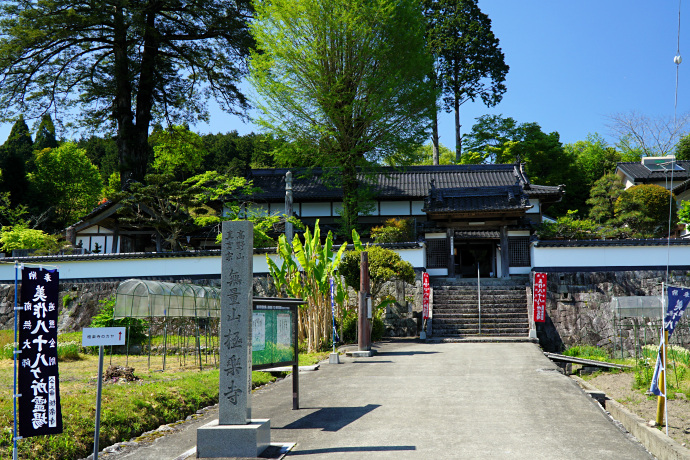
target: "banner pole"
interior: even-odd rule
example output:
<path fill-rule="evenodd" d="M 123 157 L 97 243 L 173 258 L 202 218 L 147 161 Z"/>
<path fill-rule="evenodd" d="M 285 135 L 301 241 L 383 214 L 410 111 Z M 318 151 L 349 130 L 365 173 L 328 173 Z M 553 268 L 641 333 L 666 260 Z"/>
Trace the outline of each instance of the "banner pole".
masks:
<path fill-rule="evenodd" d="M 13 398 L 13 460 L 17 460 L 18 456 L 17 449 L 17 372 L 18 336 L 18 296 L 17 292 L 18 286 L 18 262 L 15 260 L 14 306 L 14 349 L 13 353 L 14 367 Z"/>

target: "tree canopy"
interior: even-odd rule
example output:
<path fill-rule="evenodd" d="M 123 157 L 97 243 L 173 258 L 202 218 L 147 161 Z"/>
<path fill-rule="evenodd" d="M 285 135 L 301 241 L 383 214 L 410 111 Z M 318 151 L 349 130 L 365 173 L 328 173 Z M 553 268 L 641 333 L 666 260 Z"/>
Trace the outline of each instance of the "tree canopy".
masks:
<path fill-rule="evenodd" d="M 357 168 L 380 160 L 395 153 L 407 151 L 422 143 L 428 124 L 429 109 L 434 99 L 433 90 L 427 79 L 431 69 L 432 60 L 425 49 L 423 16 L 419 4 L 412 0 L 347 1 L 343 0 L 277 0 L 256 2 L 256 20 L 251 24 L 258 50 L 251 56 L 251 80 L 260 98 L 257 102 L 261 115 L 258 122 L 278 137 L 292 142 L 287 155 L 307 157 L 311 166 L 335 167 L 338 172 L 334 177 L 344 190 L 343 231 L 347 235 L 356 224 L 361 205 L 358 197 Z"/>
<path fill-rule="evenodd" d="M 247 25 L 251 12 L 249 1 L 198 0 L 192 1 L 166 0 L 143 0 L 139 1 L 107 0 L 88 2 L 77 0 L 55 0 L 47 1 L 5 0 L 0 6 L 0 108 L 6 120 L 23 113 L 29 118 L 38 118 L 50 109 L 71 116 L 77 114 L 78 126 L 88 126 L 101 131 L 116 130 L 122 183 L 144 180 L 149 152 L 148 140 L 150 122 L 158 120 L 174 123 L 206 117 L 205 101 L 208 96 L 216 97 L 223 109 L 231 111 L 242 110 L 248 105 L 237 85 L 245 72 L 244 60 L 252 44 Z"/>
<path fill-rule="evenodd" d="M 97 168 L 90 162 L 84 150 L 78 148 L 74 142 L 67 142 L 54 149 L 45 149 L 37 152 L 35 157 L 36 171 L 29 176 L 37 200 L 41 201 L 45 207 L 50 207 L 53 217 L 51 226 L 53 230 L 61 230 L 76 222 L 95 207 L 101 195 L 103 184 Z"/>
<path fill-rule="evenodd" d="M 491 107 L 500 102 L 506 89 L 504 82 L 509 69 L 497 38 L 491 30 L 491 21 L 487 15 L 480 10 L 477 0 L 424 0 L 425 13 L 427 20 L 427 42 L 429 50 L 435 59 L 435 81 L 441 92 L 443 109 L 447 112 L 453 111 L 455 115 L 456 162 L 460 162 L 462 150 L 462 140 L 460 130 L 460 106 L 466 102 L 481 99 L 486 106 Z M 438 152 L 438 136 L 432 140 Z"/>
<path fill-rule="evenodd" d="M 662 237 L 668 236 L 669 228 L 673 230 L 678 221 L 677 208 L 674 195 L 663 187 L 655 184 L 643 184 L 631 187 L 622 192 L 616 201 L 615 206 L 616 220 L 622 225 L 626 225 L 630 230 L 630 236 L 637 238 Z"/>

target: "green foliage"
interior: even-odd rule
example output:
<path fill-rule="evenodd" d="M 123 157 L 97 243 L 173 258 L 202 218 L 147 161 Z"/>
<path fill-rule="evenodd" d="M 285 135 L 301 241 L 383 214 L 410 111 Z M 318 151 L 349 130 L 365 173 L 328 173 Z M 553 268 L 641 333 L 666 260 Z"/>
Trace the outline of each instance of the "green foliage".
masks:
<path fill-rule="evenodd" d="M 156 242 L 156 251 L 163 251 L 163 241 L 171 251 L 176 251 L 182 249 L 183 237 L 196 227 L 195 221 L 189 210 L 195 204 L 192 191 L 172 176 L 165 174 L 148 174 L 146 178 L 146 183 L 132 183 L 127 191 L 120 192 L 113 197 L 114 201 L 119 201 L 123 206 L 117 211 L 122 221 L 136 228 L 148 229 L 154 228 L 159 237 Z"/>
<path fill-rule="evenodd" d="M 225 134 L 209 134 L 202 136 L 205 149 L 209 152 L 204 161 L 204 170 L 209 171 L 214 170 L 228 176 L 234 176 L 247 177 L 252 168 L 270 168 L 276 166 L 275 160 L 272 151 L 283 143 L 269 134 L 258 134 L 252 133 L 240 136 L 236 130 Z"/>
<path fill-rule="evenodd" d="M 589 217 L 593 220 L 600 223 L 607 223 L 613 220 L 615 216 L 615 204 L 623 191 L 624 187 L 618 176 L 614 173 L 607 173 L 595 182 L 590 192 L 590 198 L 586 201 L 591 207 L 589 213 Z"/>
<path fill-rule="evenodd" d="M 342 217 L 346 236 L 356 225 L 358 213 L 361 209 L 357 176 L 357 167 L 378 163 L 392 155 L 401 155 L 422 143 L 428 124 L 429 110 L 434 100 L 434 91 L 427 78 L 432 69 L 432 58 L 425 50 L 424 23 L 420 5 L 413 0 L 375 0 L 368 2 L 353 2 L 345 0 L 277 0 L 255 2 L 256 14 L 251 27 L 257 46 L 250 63 L 251 81 L 260 99 L 256 103 L 261 115 L 258 122 L 279 138 L 289 142 L 290 149 L 278 150 L 279 159 L 286 152 L 294 162 L 296 154 L 307 157 L 311 166 L 334 167 L 339 171 L 331 177 L 342 187 L 344 196 Z"/>
<path fill-rule="evenodd" d="M 434 79 L 440 90 L 443 109 L 448 112 L 452 111 L 459 112 L 460 104 L 480 98 L 488 108 L 500 102 L 506 89 L 504 82 L 509 69 L 499 43 L 491 29 L 491 20 L 479 8 L 477 0 L 465 0 L 460 2 L 453 0 L 425 0 L 423 4 L 427 21 L 427 47 L 436 60 Z M 456 136 L 456 153 L 459 160 L 461 151 L 460 138 Z M 461 126 L 455 126 L 457 133 Z"/>
<path fill-rule="evenodd" d="M 128 327 L 128 339 L 130 345 L 138 344 L 142 344 L 147 337 L 146 331 L 148 330 L 148 321 L 143 319 L 126 317 L 124 318 L 114 319 L 114 309 L 116 298 L 114 297 L 100 301 L 101 307 L 99 313 L 92 317 L 92 321 L 89 327 Z"/>
<path fill-rule="evenodd" d="M 559 217 L 555 223 L 545 222 L 538 226 L 537 234 L 540 239 L 590 239 L 599 237 L 597 232 L 599 227 L 594 221 L 587 219 L 579 219 L 576 217 L 577 211 L 568 211 L 566 216 Z"/>
<path fill-rule="evenodd" d="M 567 349 L 567 350 L 562 353 L 567 356 L 603 361 L 607 361 L 610 357 L 608 353 L 605 349 L 599 347 L 588 345 L 577 345 Z"/>
<path fill-rule="evenodd" d="M 373 227 L 371 230 L 371 237 L 378 243 L 384 243 L 405 242 L 414 241 L 416 235 L 414 234 L 413 221 L 410 219 L 403 219 L 391 218 L 386 220 L 382 226 Z"/>
<path fill-rule="evenodd" d="M 58 147 L 55 128 L 51 115 L 47 113 L 41 117 L 41 121 L 36 131 L 35 140 L 33 147 L 36 150 L 52 149 Z"/>
<path fill-rule="evenodd" d="M 0 109 L 5 119 L 23 113 L 34 119 L 50 109 L 60 109 L 84 126 L 117 130 L 123 186 L 130 180 L 143 181 L 150 149 L 147 144 L 150 123 L 158 121 L 177 123 L 207 119 L 206 101 L 210 95 L 218 100 L 222 108 L 230 111 L 243 110 L 248 105 L 238 86 L 246 70 L 244 59 L 253 43 L 246 26 L 252 14 L 250 2 L 243 0 L 231 3 L 221 0 L 196 0 L 192 2 L 129 2 L 110 4 L 72 0 L 29 2 L 22 0 L 7 0 L 0 3 L 0 81 Z"/>
<path fill-rule="evenodd" d="M 32 249 L 41 250 L 47 253 L 57 253 L 61 246 L 57 237 L 46 233 L 40 230 L 27 228 L 24 224 L 18 224 L 13 226 L 4 226 L 0 231 L 0 236 L 1 250 L 7 252 L 17 249 Z"/>
<path fill-rule="evenodd" d="M 194 207 L 191 211 L 195 218 L 195 223 L 199 226 L 219 225 L 222 221 L 235 220 L 248 220 L 254 223 L 254 247 L 273 247 L 277 241 L 270 235 L 275 233 L 274 228 L 284 217 L 276 215 L 267 215 L 263 209 L 258 209 L 245 198 L 261 191 L 254 187 L 251 181 L 241 177 L 230 177 L 214 171 L 208 171 L 184 181 L 182 187 L 189 190 L 194 201 Z M 303 224 L 297 219 L 291 216 L 290 220 L 297 229 L 304 229 Z M 218 231 L 217 242 L 220 243 L 222 236 Z M 218 208 L 213 210 L 212 206 Z"/>
<path fill-rule="evenodd" d="M 686 224 L 690 223 L 690 201 L 684 200 L 683 202 L 682 200 L 680 207 L 678 211 L 679 222 Z"/>
<path fill-rule="evenodd" d="M 669 228 L 673 230 L 678 222 L 677 209 L 674 195 L 663 187 L 653 184 L 643 184 L 631 187 L 621 193 L 615 204 L 616 219 L 621 225 L 625 225 L 633 237 L 642 238 L 667 236 Z"/>
<path fill-rule="evenodd" d="M 33 142 L 28 127 L 25 122 L 23 116 L 20 115 L 18 120 L 13 125 L 7 140 L 0 148 L 0 192 L 9 192 L 12 204 L 26 203 L 26 196 L 28 189 L 28 183 L 26 175 L 27 163 L 32 162 Z"/>
<path fill-rule="evenodd" d="M 204 160 L 208 153 L 202 138 L 198 134 L 191 132 L 186 126 L 174 126 L 168 129 L 158 132 L 154 139 L 156 144 L 153 148 L 154 154 L 154 161 L 153 166 L 158 172 L 178 177 L 188 175 L 199 170 Z"/>
<path fill-rule="evenodd" d="M 519 162 L 524 163 L 524 171 L 531 182 L 535 184 L 556 186 L 564 184 L 568 191 L 563 200 L 550 208 L 550 213 L 563 214 L 569 209 L 577 209 L 584 201 L 581 194 L 586 192 L 578 182 L 578 175 L 575 164 L 575 156 L 572 152 L 564 150 L 557 132 L 544 133 L 538 123 L 519 123 L 513 118 L 505 118 L 500 115 L 486 115 L 478 118 L 471 131 L 464 138 L 468 159 L 460 159 L 461 163 L 510 163 Z"/>
<path fill-rule="evenodd" d="M 369 246 L 364 249 L 355 250 L 346 252 L 340 265 L 340 273 L 344 278 L 346 284 L 354 289 L 358 290 L 360 286 L 360 263 L 362 250 L 366 250 L 368 253 L 370 284 L 370 291 L 372 296 L 378 300 L 379 293 L 385 282 L 395 279 L 398 279 L 411 284 L 415 282 L 415 275 L 413 267 L 410 263 L 405 261 L 394 251 L 377 246 Z"/>
<path fill-rule="evenodd" d="M 384 160 L 386 165 L 395 167 L 411 165 L 433 165 L 433 145 L 429 143 L 419 146 L 415 149 L 407 153 L 407 156 L 392 156 Z M 450 165 L 455 164 L 455 152 L 450 149 L 443 144 L 439 144 L 439 165 Z"/>
<path fill-rule="evenodd" d="M 83 149 L 79 149 L 75 143 L 67 142 L 54 149 L 45 149 L 35 153 L 36 172 L 29 176 L 36 197 L 42 201 L 46 207 L 50 205 L 54 216 L 52 220 L 54 230 L 63 229 L 77 221 L 93 209 L 98 202 L 102 192 L 103 184 L 97 168 L 91 163 Z"/>
<path fill-rule="evenodd" d="M 285 292 L 291 297 L 304 299 L 308 304 L 299 310 L 299 342 L 306 341 L 309 352 L 319 350 L 332 341 L 330 289 L 330 279 L 333 278 L 335 287 L 335 301 L 340 312 L 347 297 L 347 293 L 337 273 L 346 246 L 345 242 L 336 253 L 333 247 L 333 236 L 330 231 L 322 244 L 319 224 L 317 220 L 313 234 L 307 228 L 302 239 L 296 234 L 290 246 L 286 240 L 285 235 L 280 235 L 277 248 L 279 264 L 274 262 L 267 254 L 266 258 L 270 274 L 276 287 L 281 294 Z"/>
<path fill-rule="evenodd" d="M 115 139 L 109 136 L 99 137 L 94 135 L 87 138 L 83 137 L 76 142 L 79 148 L 85 150 L 88 157 L 93 164 L 98 168 L 104 183 L 116 173 L 119 180 L 119 161 L 118 146 Z M 117 184 L 115 191 L 121 190 L 120 184 Z"/>
<path fill-rule="evenodd" d="M 675 154 L 676 160 L 690 160 L 690 134 L 687 134 L 680 138 L 675 148 Z"/>

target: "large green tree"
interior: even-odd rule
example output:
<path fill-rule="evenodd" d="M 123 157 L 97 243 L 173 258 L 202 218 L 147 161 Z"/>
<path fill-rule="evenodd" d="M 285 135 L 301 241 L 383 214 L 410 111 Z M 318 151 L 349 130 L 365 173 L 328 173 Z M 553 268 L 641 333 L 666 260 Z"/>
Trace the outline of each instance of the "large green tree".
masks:
<path fill-rule="evenodd" d="M 435 59 L 435 72 L 433 80 L 442 92 L 442 108 L 447 112 L 454 111 L 455 123 L 456 162 L 460 162 L 462 147 L 460 116 L 460 106 L 466 102 L 480 99 L 489 108 L 500 102 L 506 89 L 504 82 L 509 69 L 497 38 L 491 29 L 491 19 L 479 8 L 477 0 L 424 0 L 425 14 L 427 18 L 427 42 L 429 50 Z M 438 144 L 439 140 L 436 115 L 437 109 L 434 104 L 434 127 L 432 137 L 432 142 L 435 148 L 435 160 L 438 160 Z"/>
<path fill-rule="evenodd" d="M 425 48 L 424 33 L 425 23 L 419 3 L 413 0 L 275 0 L 256 2 L 256 21 L 252 23 L 252 32 L 256 40 L 258 51 L 251 56 L 251 80 L 259 96 L 258 105 L 262 114 L 259 123 L 280 138 L 290 141 L 289 155 L 300 154 L 310 159 L 310 165 L 336 168 L 338 184 L 342 186 L 344 194 L 342 221 L 344 233 L 348 235 L 356 223 L 361 206 L 358 194 L 357 168 L 381 160 L 394 153 L 409 150 L 421 144 L 429 124 L 429 109 L 434 99 L 433 90 L 427 78 L 431 70 L 432 60 Z"/>
<path fill-rule="evenodd" d="M 52 216 L 50 230 L 56 230 L 63 229 L 77 221 L 95 207 L 102 192 L 102 180 L 97 168 L 91 163 L 83 149 L 79 149 L 75 143 L 67 142 L 56 148 L 37 151 L 35 159 L 36 171 L 29 176 L 32 187 L 37 200 L 43 209 L 50 208 Z"/>
<path fill-rule="evenodd" d="M 670 231 L 674 230 L 678 222 L 677 207 L 675 196 L 669 191 L 663 187 L 655 184 L 643 184 L 631 187 L 622 192 L 616 201 L 615 206 L 616 219 L 619 224 L 624 226 L 628 229 L 630 236 L 637 238 L 666 237 Z"/>
<path fill-rule="evenodd" d="M 230 111 L 246 107 L 246 102 L 237 85 L 245 72 L 244 59 L 253 43 L 247 27 L 251 12 L 249 1 L 199 0 L 104 0 L 94 1 L 72 0 L 4 0 L 0 5 L 0 109 L 5 120 L 14 117 L 21 112 L 34 119 L 49 110 L 61 111 L 68 116 L 81 115 L 78 119 L 91 128 L 116 131 L 122 184 L 144 180 L 149 153 L 148 138 L 151 121 L 166 120 L 172 123 L 206 117 L 205 100 L 210 94 L 219 100 L 222 108 Z"/>

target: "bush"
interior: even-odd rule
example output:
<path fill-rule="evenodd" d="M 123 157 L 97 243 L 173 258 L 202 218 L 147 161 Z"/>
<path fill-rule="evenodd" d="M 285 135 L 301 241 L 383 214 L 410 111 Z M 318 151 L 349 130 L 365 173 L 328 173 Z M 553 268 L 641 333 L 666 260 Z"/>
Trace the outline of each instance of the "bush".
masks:
<path fill-rule="evenodd" d="M 93 317 L 90 327 L 127 327 L 129 336 L 129 345 L 138 344 L 142 344 L 147 337 L 146 332 L 149 323 L 145 320 L 136 318 L 121 318 L 116 320 L 113 318 L 114 314 L 115 296 L 101 301 L 102 307 L 98 315 Z"/>
<path fill-rule="evenodd" d="M 371 237 L 378 243 L 390 243 L 414 241 L 415 237 L 412 219 L 400 219 L 392 218 L 385 221 L 383 226 L 373 227 L 371 230 Z"/>
<path fill-rule="evenodd" d="M 358 343 L 358 318 L 356 310 L 350 310 L 345 316 L 343 322 L 343 330 L 341 340 L 345 343 Z M 385 336 L 385 326 L 382 319 L 375 316 L 372 321 L 371 341 L 379 341 Z"/>
<path fill-rule="evenodd" d="M 411 284 L 415 282 L 415 276 L 414 269 L 410 263 L 405 261 L 394 251 L 376 246 L 371 246 L 366 249 L 368 253 L 370 282 L 372 295 L 376 297 L 383 284 L 387 281 L 395 279 L 399 279 Z M 340 273 L 345 279 L 346 284 L 354 289 L 359 289 L 360 285 L 360 265 L 361 251 L 348 251 L 344 255 L 338 269 Z"/>
<path fill-rule="evenodd" d="M 671 220 L 670 229 L 674 228 L 678 221 L 677 208 L 674 195 L 663 187 L 655 184 L 644 184 L 631 187 L 621 193 L 615 204 L 615 212 L 616 220 L 619 224 L 628 226 L 631 231 L 632 236 L 637 238 L 662 237 L 667 235 L 669 227 L 669 202 L 673 197 L 673 204 L 670 208 L 671 214 Z"/>
<path fill-rule="evenodd" d="M 41 250 L 50 253 L 57 253 L 61 246 L 57 237 L 47 234 L 41 230 L 31 229 L 24 225 L 4 226 L 0 232 L 1 250 L 7 252 L 17 249 L 32 249 Z"/>

